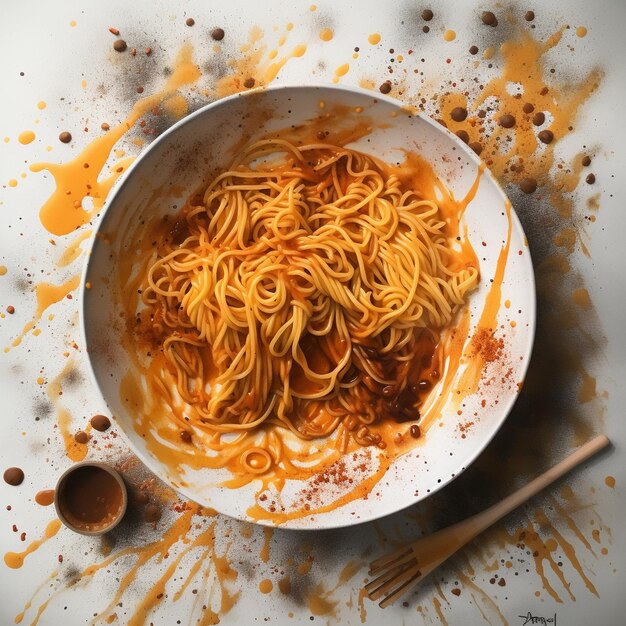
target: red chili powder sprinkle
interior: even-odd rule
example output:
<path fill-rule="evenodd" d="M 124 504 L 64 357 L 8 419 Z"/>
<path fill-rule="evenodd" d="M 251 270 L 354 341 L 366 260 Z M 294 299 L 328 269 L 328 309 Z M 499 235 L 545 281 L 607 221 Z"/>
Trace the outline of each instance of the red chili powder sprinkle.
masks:
<path fill-rule="evenodd" d="M 493 332 L 491 329 L 479 328 L 472 339 L 473 346 L 475 354 L 479 355 L 487 362 L 492 362 L 498 360 L 500 357 L 504 348 L 504 339 L 493 337 Z"/>

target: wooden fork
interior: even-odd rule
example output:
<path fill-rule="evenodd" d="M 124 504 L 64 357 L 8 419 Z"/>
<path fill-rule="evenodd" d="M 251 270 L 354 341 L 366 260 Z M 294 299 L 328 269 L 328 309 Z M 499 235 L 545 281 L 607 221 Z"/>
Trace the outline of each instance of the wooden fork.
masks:
<path fill-rule="evenodd" d="M 369 576 L 378 576 L 364 586 L 371 601 L 386 596 L 378 605 L 383 608 L 391 604 L 472 539 L 530 498 L 581 463 L 607 446 L 610 442 L 606 436 L 602 435 L 591 440 L 553 467 L 517 491 L 480 513 L 398 549 L 372 562 L 370 566 Z"/>

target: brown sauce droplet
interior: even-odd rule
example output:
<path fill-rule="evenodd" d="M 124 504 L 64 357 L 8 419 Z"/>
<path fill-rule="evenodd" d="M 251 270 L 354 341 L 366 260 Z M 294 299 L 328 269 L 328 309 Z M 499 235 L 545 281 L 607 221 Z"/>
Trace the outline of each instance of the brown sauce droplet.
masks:
<path fill-rule="evenodd" d="M 111 422 L 109 418 L 104 415 L 99 414 L 92 417 L 90 421 L 91 424 L 94 429 L 100 432 L 104 432 L 111 426 Z"/>
<path fill-rule="evenodd" d="M 190 432 L 186 430 L 182 430 L 180 433 L 180 437 L 183 442 L 189 444 L 192 442 L 192 436 Z"/>
<path fill-rule="evenodd" d="M 211 32 L 211 36 L 214 40 L 219 41 L 223 40 L 225 35 L 225 31 L 221 28 L 216 28 Z"/>
<path fill-rule="evenodd" d="M 24 473 L 22 469 L 17 467 L 11 467 L 6 469 L 3 475 L 4 481 L 8 484 L 14 486 L 18 486 L 23 482 L 24 478 Z"/>
<path fill-rule="evenodd" d="M 55 491 L 51 489 L 49 490 L 43 490 L 38 492 L 35 496 L 35 502 L 42 506 L 48 506 L 54 503 L 54 499 Z"/>
<path fill-rule="evenodd" d="M 480 155 L 483 149 L 483 146 L 478 142 L 471 142 L 470 144 L 469 142 L 469 147 L 478 155 Z"/>
<path fill-rule="evenodd" d="M 545 120 L 545 114 L 540 111 L 535 113 L 532 119 L 533 124 L 536 126 L 540 126 L 544 124 Z"/>
<path fill-rule="evenodd" d="M 255 79 L 251 77 L 248 77 L 244 82 L 244 87 L 249 89 L 254 87 L 255 85 Z"/>
<path fill-rule="evenodd" d="M 472 45 L 469 49 L 470 54 L 475 55 L 479 52 L 479 48 L 476 45 Z"/>
<path fill-rule="evenodd" d="M 86 432 L 82 431 L 78 431 L 74 436 L 75 441 L 80 444 L 86 444 L 89 440 L 89 436 Z"/>
<path fill-rule="evenodd" d="M 481 21 L 482 19 L 483 24 L 494 27 L 498 25 L 497 19 L 494 13 L 490 11 L 484 11 L 481 16 Z"/>
<path fill-rule="evenodd" d="M 582 159 L 582 165 L 586 167 L 590 165 L 591 163 L 591 158 L 587 155 L 585 155 Z"/>
<path fill-rule="evenodd" d="M 531 103 L 525 103 L 522 108 L 524 113 L 529 114 L 533 112 L 534 110 L 534 105 Z"/>
<path fill-rule="evenodd" d="M 594 184 L 596 180 L 595 174 L 591 173 L 589 174 L 588 174 L 585 180 L 588 184 Z"/>
<path fill-rule="evenodd" d="M 529 21 L 533 21 L 535 18 L 535 13 L 532 11 L 530 10 L 526 12 L 525 16 L 525 20 L 531 22 Z"/>
<path fill-rule="evenodd" d="M 422 28 L 422 30 L 424 33 L 428 33 L 430 30 L 430 28 L 426 25 L 425 24 Z"/>
<path fill-rule="evenodd" d="M 113 47 L 115 51 L 120 52 L 124 52 L 127 48 L 127 43 L 122 39 L 118 39 L 113 43 Z"/>
<path fill-rule="evenodd" d="M 451 593 L 457 597 L 461 595 L 461 589 L 457 587 L 456 587 L 451 590 Z"/>
<path fill-rule="evenodd" d="M 516 121 L 514 116 L 510 114 L 505 114 L 500 117 L 499 120 L 500 125 L 505 128 L 511 128 L 515 126 Z"/>
<path fill-rule="evenodd" d="M 386 94 L 390 93 L 391 89 L 391 84 L 388 80 L 379 86 L 379 91 L 384 94 Z"/>
<path fill-rule="evenodd" d="M 194 26 L 195 22 L 195 20 L 194 19 L 190 17 L 191 18 L 187 18 L 186 22 L 185 22 L 187 26 L 191 27 Z"/>
<path fill-rule="evenodd" d="M 460 130 L 455 133 L 457 137 L 459 137 L 464 143 L 468 144 L 469 142 L 469 137 L 468 133 L 464 130 Z"/>
<path fill-rule="evenodd" d="M 146 522 L 155 524 L 161 519 L 162 513 L 160 507 L 154 504 L 149 504 L 151 505 L 146 506 L 144 512 L 144 519 Z"/>
<path fill-rule="evenodd" d="M 416 439 L 420 437 L 421 436 L 421 432 L 420 428 L 417 424 L 413 424 L 410 428 L 410 436 Z"/>
<path fill-rule="evenodd" d="M 467 110 L 463 107 L 455 107 L 451 112 L 451 118 L 455 121 L 460 122 L 464 121 L 467 117 Z"/>
<path fill-rule="evenodd" d="M 65 131 L 64 131 L 59 134 L 59 140 L 63 143 L 67 143 L 71 142 L 72 138 L 72 136 L 69 132 Z"/>
<path fill-rule="evenodd" d="M 545 144 L 549 144 L 553 141 L 554 135 L 552 131 L 548 130 L 544 130 L 538 133 L 538 137 L 541 142 Z"/>
<path fill-rule="evenodd" d="M 425 9 L 422 13 L 422 19 L 425 21 L 429 21 L 433 19 L 434 15 L 433 11 L 429 9 Z"/>
<path fill-rule="evenodd" d="M 522 191 L 527 194 L 535 193 L 537 186 L 537 181 L 532 178 L 525 178 L 520 182 L 519 186 Z"/>

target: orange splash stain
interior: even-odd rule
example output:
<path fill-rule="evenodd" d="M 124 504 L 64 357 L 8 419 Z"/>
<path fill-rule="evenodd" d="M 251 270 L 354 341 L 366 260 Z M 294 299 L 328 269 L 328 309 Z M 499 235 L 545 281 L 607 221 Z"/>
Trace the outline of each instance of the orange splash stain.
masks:
<path fill-rule="evenodd" d="M 68 244 L 57 262 L 59 267 L 64 267 L 70 264 L 79 257 L 82 253 L 81 243 L 90 237 L 93 231 L 90 229 L 86 229 L 81 232 L 72 242 Z"/>
<path fill-rule="evenodd" d="M 60 285 L 53 285 L 45 282 L 39 283 L 36 287 L 37 308 L 33 319 L 25 325 L 21 333 L 12 343 L 12 347 L 16 347 L 20 345 L 25 335 L 33 329 L 44 313 L 50 306 L 59 302 L 77 288 L 79 284 L 80 277 L 76 275 L 66 282 Z M 9 348 L 5 348 L 5 352 L 8 352 Z"/>
<path fill-rule="evenodd" d="M 274 531 L 273 527 L 264 527 L 264 543 L 260 555 L 261 560 L 266 563 L 269 561 L 270 551 L 270 544 Z"/>
<path fill-rule="evenodd" d="M 46 393 L 56 409 L 59 432 L 63 440 L 66 454 L 69 459 L 75 462 L 83 461 L 88 451 L 88 445 L 75 441 L 74 434 L 78 429 L 72 427 L 73 423 L 73 418 L 67 409 L 61 405 L 60 399 L 63 393 L 62 384 L 69 378 L 75 375 L 75 365 L 72 359 L 65 366 L 59 375 L 54 378 L 47 386 Z"/>
<path fill-rule="evenodd" d="M 591 310 L 592 306 L 591 300 L 587 289 L 583 288 L 580 288 L 575 290 L 572 294 L 572 301 L 583 310 Z"/>
<path fill-rule="evenodd" d="M 26 130 L 18 135 L 18 142 L 24 145 L 30 144 L 36 137 L 35 133 L 31 130 Z"/>
<path fill-rule="evenodd" d="M 307 593 L 306 601 L 308 608 L 312 615 L 318 616 L 335 615 L 335 609 L 339 602 L 330 599 L 330 593 L 325 590 L 323 583 L 319 583 Z"/>
<path fill-rule="evenodd" d="M 350 68 L 349 64 L 345 63 L 347 64 L 343 64 L 336 68 L 332 80 L 333 83 L 338 83 L 340 78 L 341 77 L 348 73 L 348 72 Z"/>
<path fill-rule="evenodd" d="M 67 235 L 88 222 L 102 207 L 113 184 L 125 169 L 126 165 L 118 165 L 108 177 L 99 179 L 115 145 L 142 116 L 161 104 L 167 98 L 183 87 L 194 83 L 201 77 L 201 72 L 193 60 L 191 45 L 185 45 L 181 49 L 174 66 L 173 71 L 162 90 L 137 101 L 128 117 L 120 124 L 110 129 L 106 134 L 93 140 L 79 155 L 69 162 L 61 164 L 39 163 L 29 166 L 32 172 L 48 171 L 54 177 L 56 189 L 40 210 L 40 220 L 45 229 L 56 235 Z M 86 206 L 86 199 L 91 201 L 92 207 Z"/>
<path fill-rule="evenodd" d="M 60 520 L 55 519 L 48 524 L 41 539 L 35 540 L 23 552 L 7 552 L 4 556 L 4 562 L 9 568 L 16 569 L 21 568 L 27 556 L 36 551 L 39 547 L 57 534 L 61 526 Z"/>
<path fill-rule="evenodd" d="M 333 30 L 329 28 L 325 28 L 321 30 L 319 34 L 319 38 L 323 41 L 327 42 L 332 40 L 334 35 Z"/>

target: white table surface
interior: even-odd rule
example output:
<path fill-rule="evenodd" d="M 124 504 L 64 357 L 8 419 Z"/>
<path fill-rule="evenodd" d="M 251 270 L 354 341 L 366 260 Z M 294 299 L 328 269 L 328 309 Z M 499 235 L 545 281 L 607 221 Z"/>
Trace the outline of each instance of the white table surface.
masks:
<path fill-rule="evenodd" d="M 555 618 L 558 625 L 623 624 L 626 605 L 622 576 L 626 558 L 624 524 L 626 367 L 624 238 L 626 234 L 624 125 L 626 4 L 620 0 L 593 2 L 567 0 L 546 7 L 521 5 L 514 9 L 520 20 L 528 8 L 537 13 L 533 35 L 542 40 L 567 23 L 563 42 L 546 57 L 560 80 L 577 81 L 594 66 L 604 71 L 600 87 L 580 109 L 573 132 L 556 146 L 556 154 L 566 161 L 585 149 L 594 155 L 591 169 L 598 178 L 592 190 L 582 182 L 574 195 L 574 224 L 590 254 L 576 250 L 567 257 L 571 268 L 563 275 L 547 276 L 546 257 L 559 251 L 552 240 L 560 218 L 545 193 L 541 199 L 510 195 L 526 229 L 539 281 L 555 280 L 539 294 L 539 333 L 527 385 L 506 425 L 477 463 L 453 484 L 418 506 L 374 523 L 328 532 L 267 531 L 226 518 L 195 518 L 191 538 L 214 523 L 215 549 L 207 554 L 195 579 L 178 599 L 175 594 L 204 548 L 189 550 L 165 589 L 165 596 L 145 623 L 178 624 L 212 623 L 202 605 L 212 606 L 222 624 L 372 623 L 525 624 L 532 617 Z M 80 272 L 84 255 L 63 269 L 56 262 L 74 236 L 52 237 L 40 224 L 37 213 L 53 188 L 50 177 L 29 171 L 31 163 L 68 161 L 101 132 L 99 124 L 121 122 L 137 98 L 136 85 L 157 89 L 183 40 L 191 41 L 203 69 L 210 74 L 213 27 L 224 27 L 226 55 L 236 59 L 252 25 L 263 28 L 268 49 L 284 34 L 289 39 L 282 50 L 306 43 L 306 54 L 288 62 L 278 75 L 278 83 L 328 83 L 339 65 L 351 63 L 343 84 L 386 81 L 390 55 L 415 50 L 404 66 L 424 72 L 406 77 L 405 99 L 428 97 L 449 80 L 471 74 L 470 44 L 487 45 L 479 11 L 490 8 L 502 16 L 504 7 L 457 1 L 431 3 L 436 16 L 426 37 L 420 15 L 426 4 L 414 2 L 318 2 L 314 12 L 307 2 L 135 2 L 80 3 L 70 0 L 55 3 L 6 1 L 2 8 L 0 128 L 0 265 L 8 269 L 0 280 L 0 347 L 9 346 L 37 307 L 32 286 L 41 280 L 57 284 Z M 106 407 L 98 406 L 84 372 L 85 356 L 78 341 L 77 297 L 63 300 L 45 312 L 38 337 L 28 334 L 21 345 L 1 355 L 0 469 L 15 465 L 24 468 L 27 478 L 19 488 L 0 483 L 0 543 L 3 553 L 22 550 L 42 535 L 55 512 L 34 502 L 35 492 L 53 487 L 59 474 L 70 465 L 57 426 L 59 406 L 70 411 L 73 431 Z M 401 603 L 384 610 L 359 597 L 369 561 L 397 543 L 464 517 L 553 463 L 596 432 L 610 436 L 613 447 L 482 536 L 446 564 Z M 136 556 L 118 558 L 92 578 L 75 582 L 76 573 L 105 560 L 100 540 L 78 536 L 63 528 L 14 570 L 0 563 L 0 623 L 10 625 L 35 593 L 22 623 L 32 623 L 40 606 L 50 598 L 39 624 L 84 624 L 110 604 L 121 580 L 132 570 Z M 127 623 L 144 597 L 188 544 L 177 540 L 164 560 L 153 559 L 142 566 L 114 609 L 118 623 Z M 109 558 L 125 548 L 162 540 L 181 514 L 168 510 L 155 528 L 137 521 L 121 531 Z M 144 72 L 113 51 L 109 25 L 119 28 L 130 45 L 155 48 Z M 121 439 L 110 433 L 90 445 L 87 458 L 118 462 L 130 456 Z M 214 581 L 223 554 L 237 576 L 226 588 L 238 597 L 231 610 L 220 613 L 220 590 Z M 63 383 L 63 398 L 52 406 L 45 390 L 71 360 L 75 374 Z M 596 380 L 596 394 L 587 402 L 580 402 L 578 365 Z M 571 291 L 583 287 L 589 292 L 593 308 L 572 315 Z M 553 548 L 554 567 L 532 553 L 533 541 Z M 27 146 L 18 142 L 18 135 L 29 128 L 37 138 Z M 334 40 L 324 44 L 317 35 L 322 27 L 333 28 Z M 499 34 L 513 36 L 515 29 L 500 16 Z M 75 140 L 67 146 L 57 139 L 62 130 L 71 130 Z M 380 46 L 367 45 L 367 36 L 375 31 L 383 35 Z M 262 594 L 258 584 L 268 578 L 275 584 L 272 593 Z M 292 592 L 281 594 L 277 582 L 288 575 Z M 137 154 L 140 147 L 127 140 L 122 144 L 128 154 Z M 599 209 L 588 210 L 588 198 L 598 192 Z M 456 30 L 456 41 L 444 42 L 443 29 Z M 529 531 L 524 548 L 514 539 L 526 527 Z M 586 38 L 575 37 L 576 26 L 588 28 Z M 355 45 L 361 48 L 358 60 L 351 59 Z M 328 610 L 310 598 L 325 598 Z M 604 482 L 607 476 L 615 477 L 614 489 Z M 195 19 L 194 27 L 185 26 L 187 16 Z"/>

